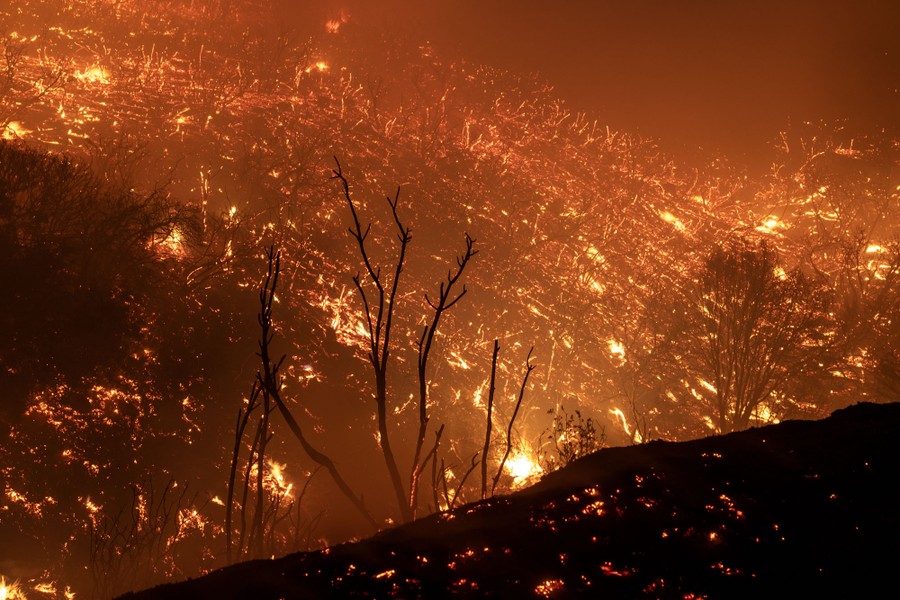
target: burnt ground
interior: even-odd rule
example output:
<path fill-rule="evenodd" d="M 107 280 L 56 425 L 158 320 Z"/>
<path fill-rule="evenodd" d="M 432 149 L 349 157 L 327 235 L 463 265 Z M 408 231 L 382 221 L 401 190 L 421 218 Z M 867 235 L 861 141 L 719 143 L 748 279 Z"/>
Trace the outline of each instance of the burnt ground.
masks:
<path fill-rule="evenodd" d="M 879 598 L 896 595 L 895 565 L 900 555 L 900 524 L 897 485 L 900 474 L 900 404 L 858 404 L 820 421 L 796 421 L 682 443 L 657 442 L 640 446 L 602 450 L 544 478 L 539 484 L 510 496 L 498 497 L 383 532 L 371 538 L 321 551 L 235 565 L 196 579 L 123 596 L 131 600 L 215 598 L 437 598 L 449 596 L 511 598 L 539 597 L 642 598 L 856 598 L 880 589 Z"/>

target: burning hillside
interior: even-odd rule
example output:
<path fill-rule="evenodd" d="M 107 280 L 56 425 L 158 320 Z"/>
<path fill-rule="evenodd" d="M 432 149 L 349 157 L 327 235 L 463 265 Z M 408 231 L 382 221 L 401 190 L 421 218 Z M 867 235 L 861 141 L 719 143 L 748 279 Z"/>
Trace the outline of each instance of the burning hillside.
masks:
<path fill-rule="evenodd" d="M 639 447 L 603 450 L 566 467 L 526 490 L 463 507 L 379 534 L 371 539 L 269 561 L 256 561 L 224 569 L 199 579 L 126 596 L 130 600 L 193 598 L 387 598 L 491 597 L 730 598 L 789 597 L 846 598 L 886 589 L 892 585 L 891 565 L 898 548 L 900 528 L 890 491 L 900 473 L 894 454 L 900 423 L 900 405 L 860 404 L 818 422 L 795 421 L 681 444 L 656 442 Z"/>
<path fill-rule="evenodd" d="M 176 578 L 191 577 L 234 561 L 310 550 L 518 488 L 600 446 L 688 439 L 796 418 L 816 418 L 854 402 L 896 400 L 900 391 L 900 208 L 897 140 L 883 131 L 851 139 L 837 126 L 805 126 L 779 139 L 768 175 L 751 176 L 721 156 L 700 167 L 666 155 L 650 140 L 611 130 L 593 116 L 572 111 L 540 80 L 441 56 L 429 43 L 356 22 L 348 12 L 298 8 L 281 1 L 15 0 L 0 7 L 0 266 L 0 427 L 0 574 L 36 597 L 107 597 Z"/>

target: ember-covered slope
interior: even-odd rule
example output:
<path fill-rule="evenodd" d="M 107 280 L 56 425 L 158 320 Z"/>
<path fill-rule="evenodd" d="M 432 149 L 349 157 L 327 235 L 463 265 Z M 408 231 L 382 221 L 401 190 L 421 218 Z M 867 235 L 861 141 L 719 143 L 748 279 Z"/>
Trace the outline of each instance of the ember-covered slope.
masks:
<path fill-rule="evenodd" d="M 270 561 L 256 561 L 221 570 L 202 578 L 127 596 L 132 599 L 215 597 L 219 598 L 434 597 L 453 595 L 476 597 L 557 597 L 576 596 L 613 598 L 855 597 L 865 589 L 876 589 L 890 579 L 889 563 L 898 555 L 900 523 L 892 490 L 900 473 L 895 451 L 900 427 L 900 404 L 858 404 L 819 422 L 797 421 L 684 443 L 657 442 L 642 446 L 603 450 L 547 477 L 534 487 L 399 527 L 363 541 Z"/>

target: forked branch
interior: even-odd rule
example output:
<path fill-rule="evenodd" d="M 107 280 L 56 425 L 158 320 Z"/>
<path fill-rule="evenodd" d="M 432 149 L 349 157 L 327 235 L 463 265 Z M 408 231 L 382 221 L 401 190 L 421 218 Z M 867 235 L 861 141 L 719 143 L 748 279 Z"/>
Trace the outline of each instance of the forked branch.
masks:
<path fill-rule="evenodd" d="M 492 413 L 495 390 L 496 370 L 499 351 L 500 349 L 499 340 L 495 340 L 493 348 L 491 372 L 488 402 L 487 406 L 486 427 L 485 441 L 483 451 L 483 457 L 487 457 L 489 453 L 492 425 Z M 482 479 L 481 500 L 487 496 L 487 460 L 482 460 L 481 479 Z"/>
<path fill-rule="evenodd" d="M 410 510 L 415 513 L 418 501 L 418 487 L 421 473 L 425 465 L 426 460 L 420 460 L 429 422 L 428 411 L 428 397 L 429 385 L 427 377 L 427 365 L 435 337 L 443 314 L 457 303 L 468 292 L 464 284 L 459 293 L 454 296 L 454 287 L 461 278 L 466 267 L 470 261 L 478 252 L 474 247 L 475 240 L 466 233 L 464 253 L 456 258 L 457 271 L 448 271 L 446 281 L 440 283 L 436 302 L 431 300 L 426 293 L 425 298 L 426 302 L 434 311 L 430 323 L 424 327 L 417 345 L 418 349 L 419 415 L 419 425 L 410 476 Z"/>
<path fill-rule="evenodd" d="M 403 522 L 411 520 L 413 516 L 391 445 L 387 424 L 387 372 L 390 353 L 390 337 L 398 288 L 405 261 L 407 247 L 412 239 L 411 230 L 403 225 L 397 211 L 399 200 L 399 187 L 393 200 L 387 198 L 398 232 L 399 252 L 389 293 L 380 269 L 374 266 L 365 244 L 366 239 L 371 229 L 370 224 L 363 231 L 359 218 L 358 212 L 349 190 L 349 184 L 342 171 L 339 161 L 335 156 L 336 168 L 332 170 L 332 178 L 340 182 L 344 198 L 350 209 L 354 225 L 348 231 L 355 240 L 369 280 L 376 290 L 376 298 L 369 298 L 360 274 L 352 279 L 362 299 L 369 340 L 369 359 L 375 374 L 375 387 L 376 413 L 380 445 Z"/>
<path fill-rule="evenodd" d="M 377 530 L 379 526 L 364 505 L 361 499 L 352 490 L 341 475 L 332 459 L 318 450 L 307 440 L 301 428 L 284 402 L 280 394 L 280 368 L 285 358 L 284 355 L 274 364 L 269 354 L 269 346 L 274 335 L 272 331 L 272 304 L 274 299 L 280 272 L 280 251 L 276 251 L 274 247 L 270 247 L 266 253 L 268 260 L 267 274 L 259 295 L 260 303 L 260 312 L 258 318 L 261 329 L 261 336 L 259 342 L 259 354 L 262 364 L 262 371 L 257 373 L 257 379 L 264 392 L 268 393 L 304 450 L 311 459 L 326 469 L 336 485 L 369 524 Z"/>
<path fill-rule="evenodd" d="M 515 407 L 508 425 L 506 439 L 506 448 L 495 475 L 492 483 L 491 494 L 493 495 L 495 489 L 501 476 L 506 461 L 511 451 L 513 426 L 523 400 L 524 394 L 530 374 L 536 368 L 531 362 L 533 347 L 529 351 L 526 360 L 526 369 L 520 389 Z"/>

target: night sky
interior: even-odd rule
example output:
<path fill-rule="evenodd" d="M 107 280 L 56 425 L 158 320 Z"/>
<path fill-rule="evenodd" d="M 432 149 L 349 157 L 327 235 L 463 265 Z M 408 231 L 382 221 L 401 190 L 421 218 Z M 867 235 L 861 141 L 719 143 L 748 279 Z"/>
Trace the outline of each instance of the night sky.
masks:
<path fill-rule="evenodd" d="M 677 153 L 696 146 L 722 150 L 741 162 L 754 162 L 779 132 L 807 121 L 844 121 L 849 136 L 885 127 L 889 133 L 898 131 L 900 110 L 900 3 L 893 0 L 841 1 L 789 1 L 765 0 L 749 2 L 637 0 L 633 1 L 571 0 L 567 2 L 468 0 L 441 3 L 404 0 L 330 0 L 333 7 L 345 6 L 353 19 L 382 24 L 403 33 L 404 27 L 426 37 L 443 53 L 520 72 L 541 74 L 573 108 L 587 111 L 614 128 L 662 139 L 663 146 Z"/>

